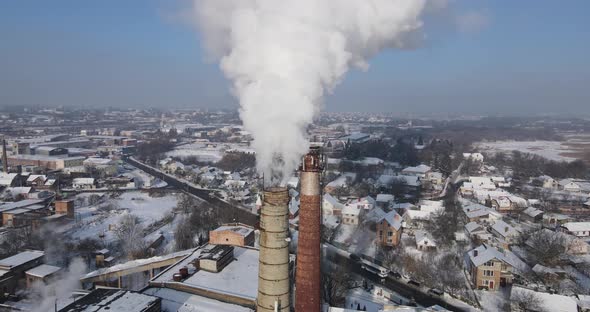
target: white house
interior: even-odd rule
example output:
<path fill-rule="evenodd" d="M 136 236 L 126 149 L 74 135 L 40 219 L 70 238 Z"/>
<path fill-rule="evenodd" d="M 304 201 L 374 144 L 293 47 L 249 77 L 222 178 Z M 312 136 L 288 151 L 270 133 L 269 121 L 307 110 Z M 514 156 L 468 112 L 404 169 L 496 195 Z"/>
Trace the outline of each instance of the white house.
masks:
<path fill-rule="evenodd" d="M 430 167 L 426 165 L 422 164 L 414 167 L 408 167 L 402 170 L 403 175 L 409 175 L 416 176 L 420 178 L 426 178 L 427 174 L 431 172 L 431 167 Z"/>
<path fill-rule="evenodd" d="M 563 179 L 559 181 L 559 188 L 565 191 L 578 193 L 581 192 L 582 189 L 580 185 L 574 181 L 570 179 Z"/>
<path fill-rule="evenodd" d="M 491 232 L 496 236 L 499 238 L 503 239 L 504 241 L 508 242 L 512 241 L 517 238 L 520 234 L 516 229 L 507 223 L 502 220 L 497 220 L 492 226 L 491 228 Z"/>
<path fill-rule="evenodd" d="M 484 160 L 484 156 L 480 153 L 463 153 L 463 158 L 465 159 L 469 159 L 473 161 L 479 162 L 483 162 Z"/>
<path fill-rule="evenodd" d="M 561 225 L 561 229 L 565 232 L 574 235 L 578 237 L 586 237 L 590 236 L 590 222 L 568 222 Z"/>
<path fill-rule="evenodd" d="M 416 247 L 419 250 L 430 250 L 435 249 L 437 245 L 430 235 L 426 232 L 422 230 L 416 230 L 414 233 L 415 237 Z"/>
<path fill-rule="evenodd" d="M 74 179 L 73 180 L 72 185 L 74 189 L 95 189 L 96 187 L 94 178 L 76 178 Z"/>
<path fill-rule="evenodd" d="M 359 218 L 361 211 L 361 206 L 352 204 L 346 204 L 342 210 L 342 223 L 345 224 L 354 225 L 358 225 L 359 223 Z"/>
<path fill-rule="evenodd" d="M 331 195 L 327 193 L 323 195 L 322 208 L 322 210 L 324 215 L 341 215 L 344 205 L 337 200 L 336 198 Z"/>

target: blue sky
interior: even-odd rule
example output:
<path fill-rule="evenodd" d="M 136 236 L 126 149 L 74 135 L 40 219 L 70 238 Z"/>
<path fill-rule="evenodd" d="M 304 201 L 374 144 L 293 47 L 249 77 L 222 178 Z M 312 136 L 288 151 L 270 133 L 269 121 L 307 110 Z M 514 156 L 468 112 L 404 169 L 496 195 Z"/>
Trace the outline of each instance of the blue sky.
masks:
<path fill-rule="evenodd" d="M 442 14 L 428 17 L 425 32 L 428 38 L 419 49 L 408 51 L 387 51 L 373 59 L 368 72 L 352 71 L 327 99 L 325 109 L 333 111 L 388 111 L 408 113 L 537 113 L 546 112 L 569 113 L 590 113 L 590 20 L 586 17 L 590 9 L 590 1 L 576 0 L 521 0 L 517 1 L 451 0 L 449 8 Z M 205 62 L 198 34 L 178 18 L 180 10 L 188 6 L 188 1 L 143 0 L 57 1 L 0 0 L 0 106 L 15 105 L 78 105 L 90 107 L 111 106 L 199 107 L 238 107 L 228 91 L 228 85 L 215 64 Z"/>

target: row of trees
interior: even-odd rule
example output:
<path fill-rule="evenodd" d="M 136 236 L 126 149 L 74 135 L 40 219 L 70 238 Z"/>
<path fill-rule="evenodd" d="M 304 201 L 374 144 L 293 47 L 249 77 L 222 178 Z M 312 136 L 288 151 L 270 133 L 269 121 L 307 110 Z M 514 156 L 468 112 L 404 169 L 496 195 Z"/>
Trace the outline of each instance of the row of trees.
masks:
<path fill-rule="evenodd" d="M 365 157 L 376 157 L 388 161 L 397 162 L 404 166 L 413 166 L 419 164 L 419 159 L 418 154 L 412 143 L 402 139 L 398 139 L 395 145 L 391 146 L 389 143 L 382 141 L 372 141 L 361 144 L 348 143 L 344 151 L 344 158 L 348 160 L 359 160 Z"/>
<path fill-rule="evenodd" d="M 578 178 L 583 179 L 589 176 L 590 169 L 584 161 L 576 160 L 571 162 L 550 160 L 538 155 L 513 151 L 511 154 L 497 153 L 493 155 L 486 155 L 487 162 L 495 166 L 500 169 L 512 168 L 514 177 L 521 180 L 525 180 L 532 177 L 537 177 L 541 175 L 547 175 L 556 179 L 571 178 Z"/>

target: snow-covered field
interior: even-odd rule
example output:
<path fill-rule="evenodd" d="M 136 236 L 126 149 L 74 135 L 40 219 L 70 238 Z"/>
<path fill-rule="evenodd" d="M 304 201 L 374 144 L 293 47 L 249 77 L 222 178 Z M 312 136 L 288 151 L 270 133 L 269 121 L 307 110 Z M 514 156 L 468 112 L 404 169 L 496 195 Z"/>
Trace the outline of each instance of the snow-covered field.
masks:
<path fill-rule="evenodd" d="M 212 163 L 220 161 L 226 151 L 233 151 L 249 153 L 253 153 L 253 150 L 240 144 L 230 143 L 217 144 L 215 147 L 204 143 L 192 143 L 190 144 L 182 145 L 177 147 L 172 151 L 166 153 L 166 156 L 184 158 L 191 157 L 195 157 L 202 162 L 210 162 Z"/>
<path fill-rule="evenodd" d="M 111 241 L 114 237 L 114 232 L 109 230 L 109 226 L 117 226 L 123 216 L 127 214 L 131 214 L 137 216 L 143 225 L 147 226 L 171 214 L 172 210 L 177 204 L 177 197 L 171 194 L 161 197 L 150 197 L 149 194 L 141 192 L 127 192 L 116 198 L 103 198 L 99 204 L 76 208 L 77 215 L 75 223 L 69 224 L 58 230 L 66 233 L 70 238 L 79 239 L 90 238 L 99 239 L 100 234 L 104 234 L 105 241 Z M 109 205 L 112 209 L 104 209 Z M 109 196 L 105 194 L 98 194 L 100 195 Z"/>
<path fill-rule="evenodd" d="M 510 152 L 515 150 L 521 152 L 535 154 L 551 160 L 560 161 L 573 161 L 575 158 L 563 155 L 567 153 L 574 153 L 575 150 L 568 148 L 564 143 L 566 142 L 552 141 L 496 141 L 494 142 L 480 142 L 475 144 L 475 148 L 479 151 L 492 153 L 501 152 Z"/>

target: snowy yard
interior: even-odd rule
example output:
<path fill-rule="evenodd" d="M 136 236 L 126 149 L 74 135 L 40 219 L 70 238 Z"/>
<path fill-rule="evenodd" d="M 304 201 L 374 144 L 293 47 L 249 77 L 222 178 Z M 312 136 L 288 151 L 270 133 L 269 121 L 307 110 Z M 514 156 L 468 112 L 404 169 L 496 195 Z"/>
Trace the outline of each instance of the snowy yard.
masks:
<path fill-rule="evenodd" d="M 576 150 L 566 145 L 567 142 L 553 141 L 496 141 L 494 142 L 480 142 L 475 144 L 475 147 L 481 152 L 489 152 L 493 153 L 500 152 L 510 152 L 514 150 L 526 153 L 535 154 L 551 160 L 560 161 L 572 161 L 576 158 L 564 155 L 567 154 L 575 153 Z"/>
<path fill-rule="evenodd" d="M 124 215 L 129 214 L 137 216 L 143 225 L 147 226 L 171 214 L 172 210 L 177 204 L 177 198 L 175 194 L 168 194 L 162 197 L 150 197 L 149 194 L 141 192 L 127 192 L 116 198 L 111 198 L 103 197 L 98 204 L 81 207 L 76 207 L 76 222 L 66 225 L 57 231 L 63 232 L 72 239 L 80 239 L 91 238 L 100 239 L 103 233 L 105 242 L 114 240 L 114 231 L 108 229 L 111 227 L 116 227 Z M 84 194 L 83 196 L 87 197 L 90 195 Z M 109 196 L 104 194 L 99 195 Z"/>

